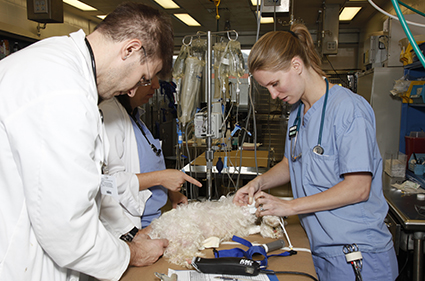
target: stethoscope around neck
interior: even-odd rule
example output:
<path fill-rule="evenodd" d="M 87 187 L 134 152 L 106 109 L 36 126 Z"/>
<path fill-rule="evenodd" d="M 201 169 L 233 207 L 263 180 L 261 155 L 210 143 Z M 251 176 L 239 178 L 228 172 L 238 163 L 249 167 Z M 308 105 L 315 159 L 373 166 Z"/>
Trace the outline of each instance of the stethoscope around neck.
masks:
<path fill-rule="evenodd" d="M 291 160 L 294 162 L 302 156 L 302 152 L 294 157 L 298 133 L 301 122 L 301 103 L 298 108 L 297 115 L 293 125 L 289 129 L 289 135 L 291 142 L 290 152 L 291 156 Z M 324 149 L 321 145 L 322 135 L 323 131 L 323 127 L 326 108 L 329 89 L 329 83 L 327 79 L 325 77 L 326 87 L 326 91 L 325 95 L 324 102 L 322 109 L 321 119 L 319 132 L 318 141 L 317 145 L 313 147 L 313 152 L 318 155 L 323 155 L 324 151 Z"/>

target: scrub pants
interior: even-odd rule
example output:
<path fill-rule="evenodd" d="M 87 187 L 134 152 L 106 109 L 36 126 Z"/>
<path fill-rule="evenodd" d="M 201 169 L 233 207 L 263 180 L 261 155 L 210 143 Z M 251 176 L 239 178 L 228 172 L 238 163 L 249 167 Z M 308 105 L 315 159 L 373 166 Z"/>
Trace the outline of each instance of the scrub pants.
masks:
<path fill-rule="evenodd" d="M 394 281 L 398 275 L 398 265 L 394 249 L 392 247 L 389 251 L 380 253 L 363 253 L 362 251 L 363 263 L 361 273 L 363 281 Z M 333 257 L 320 257 L 313 254 L 313 260 L 317 275 L 318 275 L 319 281 L 355 281 L 356 279 L 352 265 L 345 260 L 345 255 Z"/>

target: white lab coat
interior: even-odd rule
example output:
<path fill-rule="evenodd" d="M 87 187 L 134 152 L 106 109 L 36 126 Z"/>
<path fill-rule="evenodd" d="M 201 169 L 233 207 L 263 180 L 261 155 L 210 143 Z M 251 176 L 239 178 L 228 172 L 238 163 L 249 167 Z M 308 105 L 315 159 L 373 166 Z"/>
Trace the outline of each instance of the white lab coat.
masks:
<path fill-rule="evenodd" d="M 103 113 L 106 133 L 110 142 L 107 170 L 106 172 L 116 177 L 117 185 L 121 205 L 126 209 L 126 214 L 137 227 L 141 228 L 141 217 L 143 214 L 146 202 L 153 193 L 148 189 L 139 191 L 139 182 L 136 173 L 140 173 L 140 165 L 137 144 L 131 120 L 127 112 L 117 99 L 113 98 L 112 99 L 103 101 L 99 106 Z"/>
<path fill-rule="evenodd" d="M 101 197 L 99 189 L 105 146 L 102 125 L 97 105 L 98 97 L 89 53 L 84 41 L 85 34 L 81 30 L 70 35 L 42 40 L 0 61 L 0 281 L 34 280 L 53 281 L 78 280 L 80 271 L 101 280 L 118 280 L 129 265 L 130 251 L 126 243 L 116 238 L 117 234 L 109 232 L 99 219 Z M 111 199 L 106 197 L 109 208 L 114 209 Z M 105 213 L 106 216 L 114 217 L 113 213 Z M 113 221 L 108 227 L 113 228 Z"/>

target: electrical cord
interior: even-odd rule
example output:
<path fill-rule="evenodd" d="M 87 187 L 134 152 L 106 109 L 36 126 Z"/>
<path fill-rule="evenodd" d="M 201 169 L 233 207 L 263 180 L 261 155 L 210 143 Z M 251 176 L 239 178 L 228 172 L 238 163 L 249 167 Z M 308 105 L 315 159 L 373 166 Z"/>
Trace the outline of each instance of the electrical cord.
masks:
<path fill-rule="evenodd" d="M 335 73 L 338 77 L 339 79 L 342 83 L 343 85 L 344 83 L 344 87 L 349 88 L 349 86 L 341 77 L 335 69 L 332 64 L 328 57 L 328 55 L 326 55 L 324 56 L 329 63 L 331 67 Z"/>
<path fill-rule="evenodd" d="M 311 275 L 307 273 L 294 271 L 282 271 L 264 270 L 260 270 L 260 273 L 269 274 L 289 274 L 300 275 L 308 277 L 313 280 L 318 281 L 318 279 Z"/>

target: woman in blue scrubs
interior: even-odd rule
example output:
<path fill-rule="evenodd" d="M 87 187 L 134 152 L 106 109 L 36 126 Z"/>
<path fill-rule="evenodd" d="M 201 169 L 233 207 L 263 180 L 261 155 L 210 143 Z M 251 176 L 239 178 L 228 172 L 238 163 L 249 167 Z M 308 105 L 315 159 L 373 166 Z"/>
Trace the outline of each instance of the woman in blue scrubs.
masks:
<path fill-rule="evenodd" d="M 395 280 L 398 275 L 398 266 L 391 235 L 384 222 L 388 207 L 382 191 L 382 160 L 376 139 L 374 112 L 365 99 L 345 88 L 329 83 L 320 67 L 320 59 L 316 52 L 312 38 L 304 25 L 294 24 L 289 32 L 283 31 L 268 32 L 253 46 L 248 59 L 249 71 L 257 82 L 268 89 L 273 99 L 278 98 L 292 105 L 285 145 L 285 155 L 282 161 L 262 175 L 257 177 L 239 190 L 235 195 L 234 202 L 239 205 L 250 204 L 255 200 L 258 216 L 270 215 L 283 216 L 298 215 L 309 239 L 316 271 L 320 280 L 356 280 L 352 265 L 347 263 L 343 249 L 344 245 L 357 244 L 363 258 L 361 274 L 364 280 Z M 294 199 L 289 201 L 279 199 L 262 191 L 291 182 Z"/>
<path fill-rule="evenodd" d="M 160 85 L 157 75 L 150 80 L 141 82 L 134 96 L 124 95 L 103 101 L 99 107 L 103 111 L 105 129 L 109 140 L 109 150 L 108 161 L 104 168 L 107 174 L 115 175 L 120 203 L 123 207 L 126 215 L 130 218 L 135 226 L 140 229 L 148 226 L 153 220 L 161 215 L 161 210 L 169 198 L 173 208 L 180 204 L 185 204 L 189 201 L 183 194 L 179 192 L 183 184 L 188 181 L 198 186 L 203 186 L 200 182 L 180 171 L 175 169 L 166 169 L 160 141 L 154 137 L 141 119 L 144 111 L 140 106 L 149 102 Z"/>

